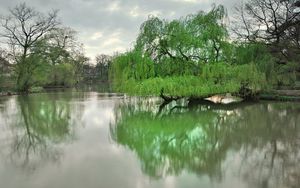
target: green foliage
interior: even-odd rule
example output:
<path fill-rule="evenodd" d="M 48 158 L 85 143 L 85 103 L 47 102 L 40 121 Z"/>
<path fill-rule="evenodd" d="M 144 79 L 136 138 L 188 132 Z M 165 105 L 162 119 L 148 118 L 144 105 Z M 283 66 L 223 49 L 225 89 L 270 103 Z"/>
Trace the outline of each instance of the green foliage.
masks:
<path fill-rule="evenodd" d="M 16 89 L 19 91 L 23 92 L 27 92 L 34 83 L 33 77 L 34 73 L 37 69 L 41 63 L 41 59 L 37 56 L 35 55 L 30 56 L 25 58 L 24 57 L 20 57 L 20 63 L 19 63 L 16 65 L 15 76 L 17 80 L 16 85 Z"/>
<path fill-rule="evenodd" d="M 17 87 L 19 91 L 25 91 L 25 87 L 28 87 L 30 92 L 32 89 L 32 87 L 45 87 L 60 86 L 69 87 L 73 86 L 76 82 L 75 75 L 75 70 L 74 65 L 68 62 L 66 63 L 61 63 L 53 65 L 49 63 L 39 54 L 34 54 L 25 59 L 29 63 L 23 64 L 18 64 L 18 70 L 17 74 L 19 81 Z"/>
<path fill-rule="evenodd" d="M 41 87 L 31 87 L 29 90 L 30 93 L 39 93 L 43 91 L 44 89 Z"/>
<path fill-rule="evenodd" d="M 268 49 L 264 44 L 260 43 L 244 43 L 239 45 L 235 48 L 236 54 L 235 58 L 233 62 L 237 64 L 248 64 L 252 63 L 256 65 L 260 71 L 265 73 L 266 77 L 269 87 L 285 86 L 289 85 L 290 86 L 294 85 L 296 79 L 296 75 L 298 64 L 293 62 L 282 63 L 278 63 L 275 57 L 270 53 Z"/>
<path fill-rule="evenodd" d="M 52 72 L 51 73 L 52 67 L 51 65 L 44 62 L 43 63 L 43 59 L 40 59 L 39 63 L 35 69 L 34 70 L 32 76 L 32 84 L 30 84 L 34 87 L 37 86 L 39 87 L 47 85 L 48 83 L 54 81 L 48 77 Z"/>
<path fill-rule="evenodd" d="M 16 86 L 17 90 L 24 92 L 28 92 L 31 87 L 72 87 L 82 79 L 83 65 L 89 60 L 84 55 L 81 48 L 78 48 L 74 36 L 75 32 L 71 29 L 65 28 L 59 29 L 57 28 L 39 39 L 34 45 L 30 47 L 30 52 L 25 57 L 23 56 L 18 57 L 15 73 L 16 81 L 17 79 Z"/>
<path fill-rule="evenodd" d="M 212 10 L 207 13 L 203 12 L 192 14 L 178 20 L 168 21 L 154 17 L 150 17 L 146 22 L 142 24 L 140 33 L 137 39 L 135 49 L 119 56 L 114 59 L 111 71 L 111 77 L 115 88 L 119 91 L 128 93 L 132 95 L 152 95 L 159 96 L 163 90 L 164 95 L 183 97 L 205 97 L 216 94 L 231 93 L 238 93 L 242 90 L 247 90 L 249 94 L 255 94 L 261 90 L 266 84 L 265 74 L 259 68 L 260 63 L 256 61 L 260 58 L 255 56 L 255 50 L 259 51 L 256 46 L 248 49 L 246 45 L 236 46 L 228 42 L 228 33 L 225 24 L 226 12 L 223 6 L 214 6 Z"/>
<path fill-rule="evenodd" d="M 129 80 L 123 90 L 130 94 L 134 95 L 136 94 L 146 96 L 150 95 L 159 96 L 162 90 L 165 95 L 173 96 L 188 97 L 204 97 L 209 96 L 213 94 L 219 94 L 231 92 L 235 92 L 239 90 L 239 86 L 232 82 L 223 85 L 219 84 L 215 84 L 212 82 L 208 82 L 205 80 L 198 77 L 192 76 L 182 76 L 180 77 L 176 77 L 158 78 L 148 79 L 144 81 L 140 82 L 132 81 L 134 80 Z"/>
<path fill-rule="evenodd" d="M 279 86 L 292 86 L 292 88 L 295 84 L 297 79 L 297 70 L 299 66 L 299 63 L 297 62 L 288 62 L 288 63 L 281 65 L 274 65 L 276 66 L 275 69 L 277 70 L 275 80 L 276 81 L 275 84 L 277 84 Z"/>
<path fill-rule="evenodd" d="M 0 74 L 0 93 L 3 89 L 4 80 L 4 76 L 1 72 Z"/>
<path fill-rule="evenodd" d="M 268 61 L 273 61 L 271 54 L 268 51 L 264 44 L 260 43 L 238 43 L 235 48 L 235 58 L 233 61 L 234 63 L 239 64 L 247 64 L 251 63 L 262 64 Z"/>
<path fill-rule="evenodd" d="M 228 51 L 228 33 L 224 23 L 226 16 L 226 11 L 223 6 L 213 6 L 212 10 L 207 13 L 201 11 L 196 14 L 191 14 L 181 19 L 169 21 L 161 20 L 156 17 L 150 17 L 147 21 L 142 24 L 139 35 L 137 39 L 136 46 L 137 49 L 141 49 L 149 54 L 157 62 L 165 62 L 169 57 L 173 61 L 182 61 L 187 62 L 191 61 L 214 62 L 223 61 L 227 59 Z M 176 70 L 180 72 L 180 69 Z"/>
<path fill-rule="evenodd" d="M 75 78 L 74 80 L 75 72 L 74 67 L 72 64 L 65 63 L 57 65 L 52 68 L 52 73 L 49 75 L 49 79 L 54 81 L 54 85 L 70 87 L 74 85 L 75 83 Z M 51 83 L 48 84 L 53 84 L 53 82 Z"/>
<path fill-rule="evenodd" d="M 129 52 L 119 56 L 114 59 L 112 65 L 110 72 L 110 75 L 112 75 L 111 79 L 113 80 L 113 84 L 117 86 L 119 85 L 123 85 L 125 81 L 131 78 L 139 81 L 153 77 L 155 73 L 154 70 L 154 64 L 150 57 L 145 54 L 144 56 L 140 51 L 135 51 Z"/>
<path fill-rule="evenodd" d="M 226 83 L 235 82 L 241 89 L 241 87 L 245 87 L 253 91 L 254 92 L 260 91 L 263 87 L 265 87 L 267 83 L 266 82 L 265 74 L 259 71 L 256 65 L 252 63 L 248 64 L 240 65 L 230 65 L 223 63 L 219 63 L 217 64 L 208 64 L 203 66 L 202 75 L 207 81 L 212 81 L 216 84 L 223 84 L 225 85 Z"/>
<path fill-rule="evenodd" d="M 264 87 L 266 83 L 264 74 L 260 73 L 257 69 L 254 64 L 244 65 L 240 65 L 236 66 L 230 65 L 223 63 L 209 65 L 209 64 L 203 66 L 200 76 L 176 76 L 163 78 L 159 77 L 147 79 L 142 81 L 140 81 L 133 79 L 129 79 L 122 83 L 117 89 L 118 91 L 122 91 L 132 95 L 138 95 L 147 96 L 151 95 L 158 96 L 160 95 L 162 90 L 165 95 L 173 96 L 188 97 L 207 97 L 215 94 L 234 93 L 238 93 L 242 88 L 246 88 L 250 90 L 254 93 L 258 92 Z"/>

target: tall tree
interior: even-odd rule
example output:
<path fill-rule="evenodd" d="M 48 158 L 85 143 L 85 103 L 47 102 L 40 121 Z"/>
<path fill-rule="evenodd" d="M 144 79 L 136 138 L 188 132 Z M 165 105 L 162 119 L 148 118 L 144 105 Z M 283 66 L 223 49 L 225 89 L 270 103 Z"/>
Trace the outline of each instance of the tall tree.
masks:
<path fill-rule="evenodd" d="M 27 58 L 31 51 L 31 50 L 43 36 L 47 34 L 59 25 L 59 22 L 57 18 L 57 11 L 52 11 L 46 14 L 43 14 L 37 11 L 33 8 L 28 6 L 24 3 L 23 3 L 16 6 L 10 10 L 8 15 L 1 17 L 1 25 L 3 29 L 1 36 L 5 38 L 7 43 L 11 48 L 13 52 L 17 66 L 17 86 L 20 91 L 27 92 L 30 87 L 30 80 L 32 72 L 35 67 L 32 61 L 27 61 Z"/>

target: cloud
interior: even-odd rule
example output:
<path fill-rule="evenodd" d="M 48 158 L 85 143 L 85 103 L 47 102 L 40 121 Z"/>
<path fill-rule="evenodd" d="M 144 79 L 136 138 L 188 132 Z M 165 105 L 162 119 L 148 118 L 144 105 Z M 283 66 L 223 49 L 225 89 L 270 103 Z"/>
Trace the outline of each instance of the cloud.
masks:
<path fill-rule="evenodd" d="M 139 7 L 137 6 L 135 6 L 129 13 L 132 17 L 136 17 L 140 15 L 139 11 Z"/>
<path fill-rule="evenodd" d="M 109 38 L 103 42 L 105 43 L 102 44 L 102 47 L 106 48 L 104 47 L 109 47 L 113 46 L 120 45 L 120 43 L 122 43 L 121 39 L 116 37 L 112 38 Z"/>
<path fill-rule="evenodd" d="M 173 1 L 177 2 L 175 1 L 179 2 L 177 1 L 181 2 L 180 1 L 182 2 L 193 3 L 201 3 L 210 1 L 208 0 L 201 0 L 203 1 L 199 0 L 171 0 Z"/>
<path fill-rule="evenodd" d="M 41 0 L 26 0 L 27 5 L 33 6 L 33 7 L 42 12 L 46 12 L 52 9 L 59 9 L 59 15 L 62 23 L 66 26 L 73 28 L 78 31 L 79 35 L 78 37 L 81 43 L 84 43 L 86 52 L 89 57 L 93 59 L 96 54 L 105 53 L 111 54 L 119 50 L 124 51 L 132 47 L 132 45 L 139 31 L 140 25 L 147 19 L 150 14 L 166 19 L 172 19 L 179 18 L 188 14 L 196 12 L 200 10 L 209 10 L 212 3 L 223 4 L 230 8 L 236 2 L 241 0 L 150 0 L 132 0 L 128 1 L 122 0 L 74 0 L 70 1 L 52 0 L 43 1 Z M 0 0 L 0 10 L 2 14 L 6 14 L 8 7 L 12 7 L 23 1 L 21 0 Z"/>
<path fill-rule="evenodd" d="M 110 3 L 107 8 L 108 11 L 113 12 L 120 10 L 120 2 L 118 1 L 114 1 Z"/>
<path fill-rule="evenodd" d="M 90 38 L 92 40 L 97 40 L 103 37 L 103 33 L 101 32 L 97 32 L 93 34 Z"/>

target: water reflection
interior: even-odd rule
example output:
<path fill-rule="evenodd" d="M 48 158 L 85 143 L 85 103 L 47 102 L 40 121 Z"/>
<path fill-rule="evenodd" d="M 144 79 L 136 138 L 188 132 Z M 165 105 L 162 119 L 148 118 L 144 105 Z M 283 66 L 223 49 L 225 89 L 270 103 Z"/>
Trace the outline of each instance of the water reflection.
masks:
<path fill-rule="evenodd" d="M 255 108 L 247 108 L 241 111 L 241 117 L 245 119 L 238 118 L 236 121 L 236 127 L 234 131 L 231 135 L 232 139 L 236 139 L 237 142 L 236 147 L 244 151 L 241 156 L 243 157 L 242 171 L 241 175 L 247 182 L 252 183 L 257 187 L 300 187 L 300 167 L 299 163 L 300 159 L 300 132 L 299 128 L 300 116 L 300 108 L 299 104 L 283 103 L 267 104 L 256 105 Z"/>
<path fill-rule="evenodd" d="M 72 107 L 68 97 L 63 95 L 39 94 L 40 95 L 16 97 L 3 103 L 7 113 L 2 113 L 3 117 L 2 122 L 6 122 L 7 127 L 10 134 L 4 131 L 3 135 L 7 137 L 2 140 L 9 140 L 7 150 L 5 154 L 10 161 L 12 163 L 20 167 L 34 170 L 37 166 L 42 165 L 49 161 L 56 162 L 60 157 L 62 152 L 60 150 L 58 146 L 61 143 L 73 140 L 74 138 L 74 127 L 72 127 L 71 110 Z M 72 109 L 72 113 L 74 113 L 74 109 Z"/>
<path fill-rule="evenodd" d="M 143 172 L 153 178 L 161 178 L 172 175 L 179 175 L 184 172 L 193 173 L 199 175 L 208 175 L 212 181 L 220 182 L 225 179 L 229 169 L 235 169 L 235 164 L 239 164 L 234 173 L 251 187 L 300 187 L 300 129 L 300 105 L 288 103 L 264 103 L 250 104 L 244 103 L 227 106 L 221 105 L 203 104 L 193 105 L 187 101 L 173 102 L 160 109 L 157 100 L 134 99 L 126 101 L 115 111 L 116 125 L 111 125 L 111 133 L 114 140 L 118 143 L 134 151 L 140 160 Z M 232 159 L 231 163 L 227 163 L 228 159 Z"/>
<path fill-rule="evenodd" d="M 202 187 L 229 188 L 233 187 L 278 188 L 285 187 L 289 188 L 300 187 L 300 155 L 299 151 L 300 147 L 300 103 L 273 103 L 268 102 L 254 103 L 245 103 L 226 105 L 214 105 L 208 102 L 188 101 L 182 100 L 161 106 L 161 100 L 154 98 L 128 98 L 124 99 L 114 94 L 102 94 L 94 92 L 85 93 L 74 91 L 0 98 L 0 183 L 8 188 L 21 187 L 27 188 L 42 187 L 139 187 Z"/>

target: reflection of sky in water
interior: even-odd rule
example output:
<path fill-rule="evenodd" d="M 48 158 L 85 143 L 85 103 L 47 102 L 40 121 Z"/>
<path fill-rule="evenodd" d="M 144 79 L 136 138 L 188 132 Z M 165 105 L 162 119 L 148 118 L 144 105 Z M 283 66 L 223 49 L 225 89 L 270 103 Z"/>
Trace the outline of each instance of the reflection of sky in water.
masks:
<path fill-rule="evenodd" d="M 248 187 L 238 173 L 242 159 L 240 154 L 242 150 L 238 152 L 234 151 L 228 151 L 226 159 L 222 162 L 223 170 L 223 179 L 214 181 L 205 175 L 200 177 L 185 171 L 178 176 L 166 175 L 164 179 L 155 180 L 150 178 L 141 172 L 140 162 L 135 153 L 127 148 L 117 144 L 113 141 L 110 135 L 110 124 L 114 123 L 115 107 L 120 103 L 120 99 L 116 98 L 100 97 L 97 94 L 93 93 L 83 97 L 76 97 L 70 98 L 67 102 L 70 106 L 69 123 L 75 131 L 74 140 L 62 143 L 50 143 L 52 147 L 58 148 L 62 154 L 60 158 L 56 161 L 44 161 L 33 170 L 29 171 L 13 165 L 7 158 L 7 153 L 10 147 L 8 139 L 11 139 L 14 135 L 14 128 L 9 127 L 15 119 L 20 110 L 17 106 L 16 97 L 11 97 L 6 100 L 0 100 L 0 130 L 1 150 L 0 161 L 0 177 L 1 187 L 10 188 L 22 187 L 23 188 L 37 188 L 41 187 L 46 188 L 58 187 L 65 188 L 100 187 L 107 188 L 111 187 L 138 188 L 161 187 L 166 188 L 213 187 L 217 188 Z M 202 132 L 201 128 L 197 127 L 190 132 L 190 139 L 194 139 L 201 136 Z M 44 116 L 47 112 L 41 109 L 40 113 Z"/>

